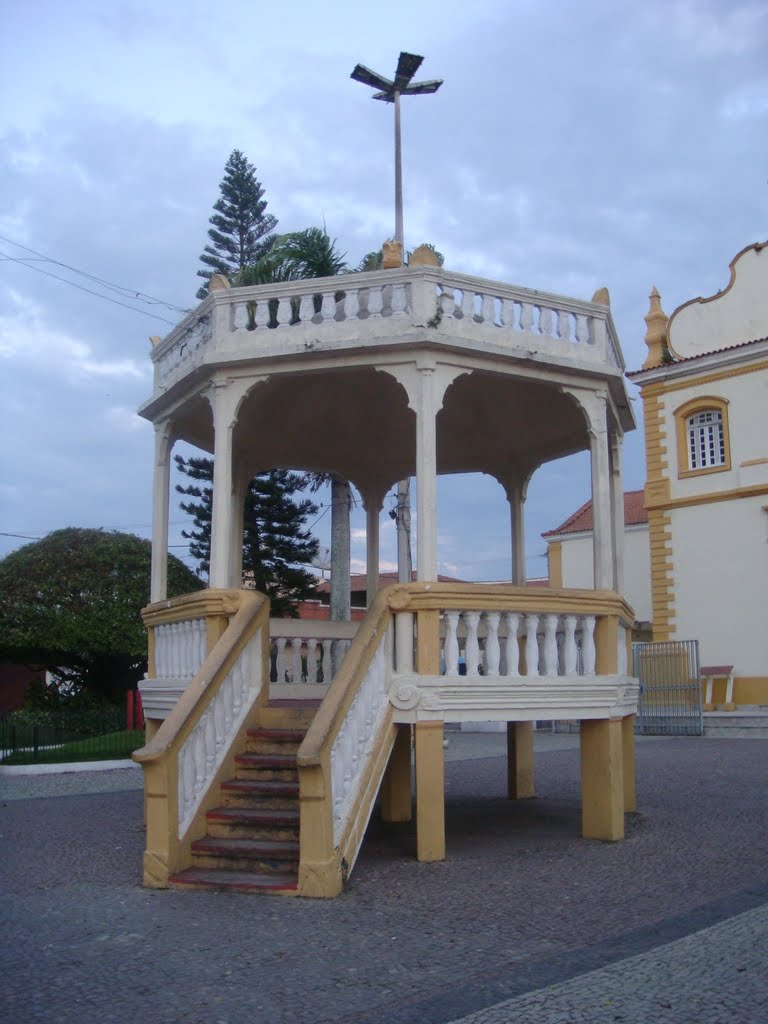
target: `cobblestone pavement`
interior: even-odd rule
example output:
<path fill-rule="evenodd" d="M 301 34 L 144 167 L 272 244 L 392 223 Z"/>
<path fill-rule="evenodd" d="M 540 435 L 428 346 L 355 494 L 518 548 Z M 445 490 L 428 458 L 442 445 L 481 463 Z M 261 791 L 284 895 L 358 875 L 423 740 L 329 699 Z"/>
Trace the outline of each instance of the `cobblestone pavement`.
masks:
<path fill-rule="evenodd" d="M 139 886 L 143 840 L 141 791 L 132 770 L 65 776 L 0 778 L 0 874 L 4 925 L 0 939 L 0 1019 L 43 1024 L 73 1020 L 81 1024 L 103 1024 L 139 1018 L 188 1024 L 443 1024 L 450 1021 L 598 1021 L 754 1024 L 768 1019 L 764 1001 L 768 988 L 752 943 L 765 943 L 768 740 L 670 739 L 638 743 L 639 815 L 628 817 L 627 841 L 608 845 L 579 839 L 578 751 L 572 745 L 552 745 L 537 755 L 537 800 L 513 802 L 504 798 L 505 764 L 496 754 L 503 739 L 450 738 L 447 777 L 448 860 L 439 864 L 417 864 L 413 826 L 373 824 L 346 893 L 332 901 L 148 891 Z"/>

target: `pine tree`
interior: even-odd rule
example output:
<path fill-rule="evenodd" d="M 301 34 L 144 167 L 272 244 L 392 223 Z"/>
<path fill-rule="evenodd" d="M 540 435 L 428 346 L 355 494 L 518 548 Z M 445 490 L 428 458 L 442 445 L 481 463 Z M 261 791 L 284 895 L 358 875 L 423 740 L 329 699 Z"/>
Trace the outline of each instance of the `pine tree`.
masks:
<path fill-rule="evenodd" d="M 270 596 L 273 616 L 295 614 L 294 605 L 296 601 L 312 596 L 317 579 L 304 568 L 317 555 L 318 541 L 305 528 L 307 518 L 318 513 L 317 505 L 307 498 L 296 499 L 294 495 L 309 484 L 306 475 L 284 470 L 274 470 L 254 476 L 246 493 L 243 538 L 243 575 L 260 592 Z M 201 484 L 177 485 L 177 491 L 196 500 L 180 503 L 181 510 L 193 516 L 194 529 L 181 534 L 190 541 L 190 553 L 199 560 L 201 572 L 209 572 L 212 497 L 213 461 L 205 457 L 184 458 L 177 455 L 175 459 L 178 469 Z"/>
<path fill-rule="evenodd" d="M 264 191 L 256 176 L 256 169 L 239 150 L 234 149 L 226 163 L 224 177 L 220 184 L 220 197 L 214 205 L 214 214 L 208 219 L 211 226 L 207 234 L 212 243 L 206 246 L 199 260 L 206 266 L 196 273 L 207 281 L 197 292 L 197 298 L 202 299 L 207 295 L 207 283 L 213 273 L 230 276 L 262 259 L 269 251 L 274 241 L 273 231 L 277 224 L 276 218 L 265 213 L 267 202 L 263 199 Z"/>

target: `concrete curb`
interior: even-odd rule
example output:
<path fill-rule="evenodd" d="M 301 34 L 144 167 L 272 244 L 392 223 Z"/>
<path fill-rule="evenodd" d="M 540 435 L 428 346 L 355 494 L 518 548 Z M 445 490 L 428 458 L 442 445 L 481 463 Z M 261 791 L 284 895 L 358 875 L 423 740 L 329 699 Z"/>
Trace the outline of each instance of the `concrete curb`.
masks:
<path fill-rule="evenodd" d="M 77 772 L 105 771 L 132 768 L 140 770 L 140 766 L 133 760 L 113 760 L 67 763 L 38 764 L 11 766 L 0 766 L 0 776 L 6 775 L 11 776 L 36 775 Z"/>

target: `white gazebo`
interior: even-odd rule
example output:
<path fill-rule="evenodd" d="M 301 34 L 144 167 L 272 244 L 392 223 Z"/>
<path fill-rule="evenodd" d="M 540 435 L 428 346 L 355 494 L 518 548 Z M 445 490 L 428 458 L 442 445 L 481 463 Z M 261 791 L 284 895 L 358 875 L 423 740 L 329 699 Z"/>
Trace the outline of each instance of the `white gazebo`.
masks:
<path fill-rule="evenodd" d="M 322 704 L 302 711 L 304 736 L 296 751 L 296 884 L 282 887 L 308 895 L 332 895 L 354 863 L 378 791 L 385 819 L 401 820 L 411 814 L 410 737 L 415 736 L 417 841 L 420 860 L 444 857 L 442 729 L 450 721 L 493 720 L 508 722 L 511 796 L 532 795 L 532 722 L 546 718 L 581 720 L 584 834 L 611 840 L 623 836 L 623 811 L 634 808 L 631 727 L 638 693 L 626 670 L 632 612 L 622 599 L 622 434 L 635 425 L 623 377 L 624 365 L 605 290 L 587 302 L 469 277 L 412 261 L 408 268 L 237 289 L 216 277 L 206 300 L 164 339 L 153 339 L 154 390 L 140 413 L 154 423 L 156 434 L 153 510 L 152 604 L 144 613 L 150 632 L 150 670 L 142 691 L 149 724 L 147 745 L 136 757 L 145 765 L 150 829 L 145 875 L 148 884 L 227 884 L 208 862 L 196 870 L 196 853 L 229 772 L 237 775 L 237 751 L 257 729 L 290 729 L 289 715 L 269 701 L 276 696 L 319 696 Z M 269 622 L 264 601 L 241 590 L 242 518 L 244 492 L 253 474 L 276 466 L 335 473 L 355 483 L 367 512 L 368 618 L 360 625 Z M 589 449 L 594 517 L 594 590 L 525 589 L 524 504 L 529 477 L 543 462 Z M 486 472 L 500 481 L 510 506 L 510 587 L 437 584 L 437 474 Z M 214 454 L 210 589 L 190 597 L 165 601 L 171 453 L 180 438 Z M 379 518 L 384 497 L 397 480 L 417 479 L 417 582 L 385 590 L 377 599 Z M 352 642 L 338 674 L 330 681 L 325 648 L 331 640 Z M 468 674 L 458 676 L 459 653 L 463 653 Z"/>

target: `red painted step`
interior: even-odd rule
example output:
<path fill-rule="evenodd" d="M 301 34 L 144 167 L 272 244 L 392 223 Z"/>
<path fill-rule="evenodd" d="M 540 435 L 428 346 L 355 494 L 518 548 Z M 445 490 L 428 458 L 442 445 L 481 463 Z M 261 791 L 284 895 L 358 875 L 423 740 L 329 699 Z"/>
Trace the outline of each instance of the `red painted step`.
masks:
<path fill-rule="evenodd" d="M 176 887 L 183 888 L 228 891 L 244 893 L 278 891 L 295 891 L 298 887 L 297 875 L 264 874 L 244 871 L 232 871 L 224 869 L 189 868 L 168 879 Z"/>
<path fill-rule="evenodd" d="M 265 809 L 245 807 L 220 807 L 207 812 L 206 817 L 209 821 L 237 824 L 247 824 L 270 825 L 279 827 L 298 826 L 300 816 L 298 810 L 290 809 Z"/>
<path fill-rule="evenodd" d="M 256 768 L 296 768 L 296 758 L 295 754 L 286 754 L 270 753 L 266 754 L 252 753 L 243 753 L 235 756 L 235 762 L 239 767 Z"/>
<path fill-rule="evenodd" d="M 196 853 L 214 854 L 220 856 L 250 856 L 257 858 L 280 860 L 298 860 L 299 854 L 299 841 L 285 840 L 253 840 L 247 839 L 206 837 L 192 843 L 191 849 Z"/>
<path fill-rule="evenodd" d="M 300 730 L 260 728 L 258 729 L 248 730 L 247 735 L 249 739 L 273 742 L 296 743 L 300 744 L 303 740 L 306 734 L 306 730 Z"/>
<path fill-rule="evenodd" d="M 220 788 L 222 792 L 255 797 L 274 797 L 278 796 L 299 797 L 299 786 L 298 782 L 271 779 L 261 780 L 239 779 L 232 779 L 221 784 Z"/>

